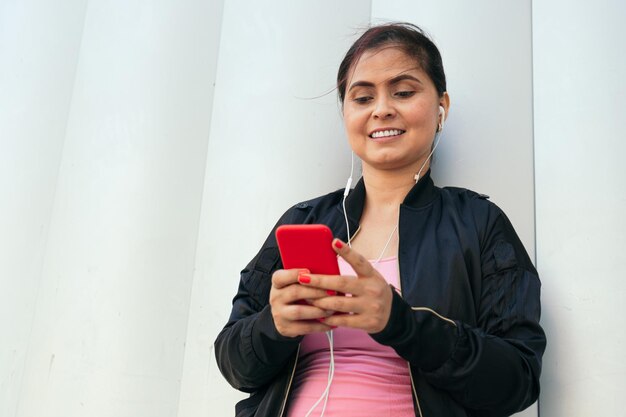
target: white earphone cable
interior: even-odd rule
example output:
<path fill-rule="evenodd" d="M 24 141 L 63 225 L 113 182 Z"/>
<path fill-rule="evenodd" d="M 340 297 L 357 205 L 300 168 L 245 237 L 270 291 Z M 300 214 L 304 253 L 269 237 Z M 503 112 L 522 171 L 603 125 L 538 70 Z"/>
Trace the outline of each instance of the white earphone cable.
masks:
<path fill-rule="evenodd" d="M 445 108 L 441 105 L 439 107 L 439 114 L 440 120 L 437 131 L 436 129 L 433 149 L 431 151 L 418 172 L 414 177 L 416 184 L 421 177 L 421 173 L 424 168 L 426 164 L 430 159 L 439 143 L 445 122 L 445 118 L 446 114 Z"/>
<path fill-rule="evenodd" d="M 322 400 L 324 401 L 320 417 L 324 417 L 323 416 L 325 412 L 329 396 L 330 388 L 334 375 L 335 366 L 334 363 L 334 339 L 333 335 L 332 330 L 326 332 L 329 343 L 330 362 L 329 367 L 327 385 L 325 389 L 322 394 L 309 410 L 305 416 L 305 417 L 309 417 L 311 414 L 317 407 Z"/>
<path fill-rule="evenodd" d="M 421 175 L 422 171 L 427 163 L 430 159 L 434 152 L 440 142 L 441 134 L 442 133 L 438 132 L 436 134 L 435 140 L 436 142 L 428 156 L 422 165 L 420 169 L 414 178 L 416 183 L 418 182 L 421 177 Z"/>
<path fill-rule="evenodd" d="M 346 199 L 350 191 L 350 188 L 353 180 L 354 164 L 354 152 L 351 152 L 351 166 L 350 175 L 347 182 L 344 192 L 342 202 L 342 206 L 346 225 L 347 229 L 347 242 L 349 247 L 351 247 L 351 237 L 349 224 L 345 205 Z"/>

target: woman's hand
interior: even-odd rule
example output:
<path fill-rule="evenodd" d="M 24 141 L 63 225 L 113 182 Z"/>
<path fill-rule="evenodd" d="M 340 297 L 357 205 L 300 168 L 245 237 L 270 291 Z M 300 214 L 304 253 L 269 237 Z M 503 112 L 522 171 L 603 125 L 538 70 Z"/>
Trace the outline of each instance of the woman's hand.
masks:
<path fill-rule="evenodd" d="M 331 313 L 309 304 L 327 295 L 326 291 L 313 287 L 301 285 L 298 281 L 299 276 L 309 274 L 308 270 L 291 269 L 293 270 L 276 270 L 272 277 L 272 285 L 270 293 L 270 306 L 275 326 L 280 334 L 287 337 L 294 337 L 312 333 L 328 331 L 332 328 L 322 322 Z"/>
<path fill-rule="evenodd" d="M 351 294 L 351 296 L 326 296 L 312 300 L 312 305 L 324 311 L 328 310 L 352 314 L 336 314 L 325 319 L 324 323 L 329 326 L 342 326 L 361 329 L 369 333 L 376 333 L 382 331 L 389 321 L 393 296 L 391 288 L 377 270 L 371 265 L 367 259 L 336 238 L 333 242 L 333 248 L 344 260 L 350 264 L 358 277 L 323 275 L 300 274 L 299 280 L 302 284 L 322 290 L 327 291 Z"/>

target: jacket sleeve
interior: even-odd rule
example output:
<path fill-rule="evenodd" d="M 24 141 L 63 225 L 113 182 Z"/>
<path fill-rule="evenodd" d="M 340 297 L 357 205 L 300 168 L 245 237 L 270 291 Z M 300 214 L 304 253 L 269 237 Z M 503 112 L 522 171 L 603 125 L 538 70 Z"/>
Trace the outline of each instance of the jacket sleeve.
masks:
<path fill-rule="evenodd" d="M 457 402 L 478 416 L 506 416 L 530 406 L 538 397 L 542 355 L 546 344 L 545 334 L 539 324 L 540 312 L 540 282 L 535 269 L 508 219 L 496 205 L 486 202 L 489 206 L 482 231 L 480 258 L 482 274 L 482 287 L 475 326 L 446 318 L 427 308 L 411 308 L 395 291 L 388 327 L 371 336 L 380 343 L 392 346 L 398 354 L 410 362 L 430 384 L 448 392 Z"/>
<path fill-rule="evenodd" d="M 281 223 L 298 223 L 296 209 L 292 209 L 284 214 L 268 237 L 260 251 L 241 273 L 238 291 L 234 298 L 229 320 L 215 340 L 215 350 L 218 367 L 226 379 L 234 388 L 246 392 L 256 391 L 270 382 L 286 365 L 297 349 L 301 338 L 291 338 L 282 336 L 275 327 L 269 303 L 269 294 L 271 286 L 271 276 L 274 271 L 281 268 L 280 256 L 274 236 L 274 231 Z"/>

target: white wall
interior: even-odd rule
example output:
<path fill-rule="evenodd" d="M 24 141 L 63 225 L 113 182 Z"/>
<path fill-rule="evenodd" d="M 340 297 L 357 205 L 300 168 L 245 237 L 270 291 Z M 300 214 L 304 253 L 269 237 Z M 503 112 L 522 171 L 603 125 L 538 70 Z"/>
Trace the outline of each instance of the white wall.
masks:
<path fill-rule="evenodd" d="M 2 21 L 15 30 L 3 32 L 3 49 L 9 47 L 4 63 L 16 75 L 8 80 L 11 101 L 3 97 L 3 138 L 2 153 L 9 151 L 11 161 L 25 164 L 9 172 L 20 182 L 7 184 L 6 200 L 13 186 L 25 194 L 22 206 L 2 210 L 3 223 L 17 218 L 14 235 L 26 231 L 29 242 L 3 238 L 3 246 L 34 245 L 29 253 L 19 248 L 6 276 L 9 297 L 16 293 L 14 310 L 5 315 L 20 320 L 8 332 L 15 345 L 2 363 L 3 384 L 11 384 L 1 408 L 10 416 L 173 416 L 177 412 L 208 137 L 212 86 L 207 75 L 216 62 L 206 41 L 215 37 L 207 23 L 215 7 L 203 1 L 167 3 L 113 1 L 84 3 L 67 3 L 46 8 L 43 4 L 22 5 L 3 3 Z M 22 66 L 21 49 L 35 56 Z M 43 29 L 35 28 L 33 36 L 28 28 L 41 22 Z M 50 65 L 38 73 L 37 62 Z M 33 88 L 44 85 L 42 96 Z M 10 49 L 15 43 L 21 48 L 15 53 Z M 75 48 L 80 45 L 77 62 Z"/>
<path fill-rule="evenodd" d="M 625 7 L 618 1 L 603 0 L 587 6 L 573 2 L 515 2 L 483 0 L 473 2 L 377 1 L 180 1 L 64 0 L 53 5 L 41 0 L 0 0 L 0 329 L 0 416 L 166 416 L 231 415 L 239 394 L 227 385 L 217 370 L 211 344 L 227 318 L 239 271 L 253 255 L 281 212 L 297 201 L 343 186 L 349 170 L 349 156 L 333 87 L 338 62 L 360 28 L 374 20 L 410 20 L 429 30 L 442 50 L 453 104 L 433 172 L 438 183 L 466 186 L 488 194 L 507 212 L 532 256 L 535 247 L 533 181 L 536 185 L 537 263 L 544 282 L 543 319 L 550 340 L 544 363 L 542 413 L 549 416 L 622 415 L 618 394 L 624 391 L 624 302 L 624 257 L 626 172 L 619 159 L 626 149 L 617 134 L 625 95 L 623 50 Z M 536 415 L 536 407 L 523 414 Z"/>
<path fill-rule="evenodd" d="M 66 1 L 67 10 L 45 0 L 31 0 L 18 2 L 0 1 L 0 331 L 0 415 L 13 417 L 16 413 L 41 276 L 41 270 L 51 218 L 57 175 L 61 158 L 83 25 L 86 0 Z"/>
<path fill-rule="evenodd" d="M 626 47 L 626 4 L 619 1 L 600 0 L 595 2 L 534 2 L 533 13 L 536 183 L 537 199 L 537 263 L 543 277 L 543 324 L 548 335 L 548 348 L 545 356 L 542 383 L 541 413 L 546 416 L 626 416 L 623 398 L 626 387 L 626 333 L 625 329 L 626 263 L 626 177 L 623 109 L 626 98 L 626 58 L 624 54 Z"/>

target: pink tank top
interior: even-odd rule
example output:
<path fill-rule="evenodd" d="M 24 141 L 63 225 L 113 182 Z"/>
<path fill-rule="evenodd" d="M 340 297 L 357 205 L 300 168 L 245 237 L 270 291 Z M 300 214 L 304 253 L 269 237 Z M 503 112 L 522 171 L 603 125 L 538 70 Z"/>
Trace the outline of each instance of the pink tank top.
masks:
<path fill-rule="evenodd" d="M 324 417 L 354 417 L 358 416 L 397 417 L 415 417 L 414 413 L 408 364 L 392 348 L 378 344 L 365 331 L 341 327 L 333 330 L 335 370 Z M 318 333 L 305 336 L 301 344 L 298 363 L 290 393 L 289 408 L 286 415 L 290 417 L 304 417 L 313 405 L 320 397 L 327 386 L 330 359 L 329 344 L 326 333 Z M 399 288 L 399 279 L 397 257 L 382 259 L 375 267 L 393 287 Z M 342 258 L 338 258 L 341 275 L 356 275 L 351 267 Z M 320 416 L 323 405 L 323 399 L 309 416 Z"/>

